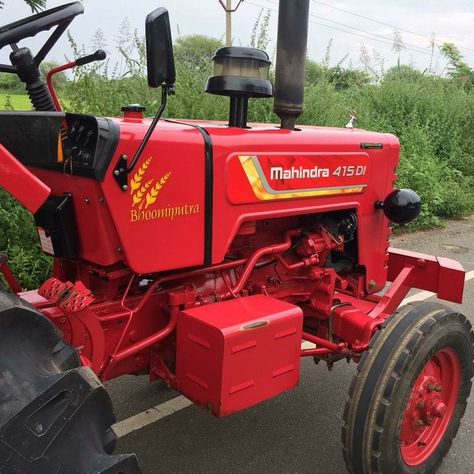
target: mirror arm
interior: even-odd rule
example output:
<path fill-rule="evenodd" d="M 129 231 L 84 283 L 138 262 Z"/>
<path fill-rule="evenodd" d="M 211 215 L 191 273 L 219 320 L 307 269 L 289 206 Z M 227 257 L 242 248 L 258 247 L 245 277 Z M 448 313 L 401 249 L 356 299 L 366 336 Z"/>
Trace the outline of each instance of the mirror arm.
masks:
<path fill-rule="evenodd" d="M 128 182 L 127 177 L 132 172 L 152 135 L 166 107 L 168 96 L 174 94 L 174 85 L 163 84 L 162 87 L 162 95 L 160 107 L 144 137 L 133 157 L 129 165 L 127 167 L 127 156 L 122 154 L 114 170 L 114 177 L 120 188 L 124 192 L 128 190 Z"/>

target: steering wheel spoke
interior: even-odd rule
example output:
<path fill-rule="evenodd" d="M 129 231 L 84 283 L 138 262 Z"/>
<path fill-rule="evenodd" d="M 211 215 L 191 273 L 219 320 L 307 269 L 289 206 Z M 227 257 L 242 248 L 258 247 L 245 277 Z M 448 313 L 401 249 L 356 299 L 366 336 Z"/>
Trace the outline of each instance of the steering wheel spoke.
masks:
<path fill-rule="evenodd" d="M 9 45 L 16 44 L 29 37 L 33 37 L 41 32 L 56 28 L 49 38 L 41 48 L 35 58 L 35 64 L 39 66 L 49 52 L 71 23 L 76 16 L 81 14 L 85 11 L 81 2 L 75 2 L 66 5 L 54 8 L 4 26 L 0 28 L 0 49 Z M 0 71 L 13 73 L 17 72 L 17 68 L 7 65 L 0 65 Z"/>

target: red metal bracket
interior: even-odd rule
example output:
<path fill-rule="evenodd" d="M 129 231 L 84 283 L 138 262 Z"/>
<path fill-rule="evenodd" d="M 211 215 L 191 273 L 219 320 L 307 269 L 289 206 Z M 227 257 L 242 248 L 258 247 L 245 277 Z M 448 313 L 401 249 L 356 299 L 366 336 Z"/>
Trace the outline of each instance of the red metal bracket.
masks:
<path fill-rule="evenodd" d="M 409 283 L 411 287 L 436 293 L 438 298 L 456 303 L 462 303 L 465 280 L 465 271 L 461 264 L 454 260 L 446 258 L 433 256 L 394 248 L 389 248 L 388 275 L 388 281 L 395 281 L 398 275 L 402 272 L 403 268 L 409 266 L 413 268 L 411 279 Z"/>
<path fill-rule="evenodd" d="M 39 289 L 37 293 L 52 303 L 69 312 L 74 313 L 82 310 L 88 307 L 92 303 L 93 299 L 91 291 L 86 288 L 82 282 L 77 282 L 74 284 L 70 282 L 65 283 L 55 278 L 49 278 Z"/>

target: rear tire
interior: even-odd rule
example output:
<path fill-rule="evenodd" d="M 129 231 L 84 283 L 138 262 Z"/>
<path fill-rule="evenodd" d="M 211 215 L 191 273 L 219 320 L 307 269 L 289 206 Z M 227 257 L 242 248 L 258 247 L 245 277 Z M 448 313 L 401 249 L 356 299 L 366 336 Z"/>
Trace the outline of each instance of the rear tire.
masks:
<path fill-rule="evenodd" d="M 0 293 L 0 472 L 28 474 L 86 473 L 133 474 L 141 472 L 135 455 L 112 455 L 116 442 L 116 437 L 111 427 L 115 420 L 110 398 L 102 384 L 89 368 L 80 366 L 78 354 L 70 345 L 65 342 L 56 327 L 46 318 L 29 305 L 15 296 Z"/>
<path fill-rule="evenodd" d="M 448 452 L 460 425 L 471 389 L 474 370 L 474 336 L 471 325 L 465 317 L 438 303 L 425 302 L 420 304 L 406 306 L 389 318 L 382 329 L 375 334 L 368 350 L 361 359 L 357 373 L 352 382 L 345 408 L 342 432 L 343 449 L 347 467 L 353 474 L 431 474 L 435 472 Z"/>

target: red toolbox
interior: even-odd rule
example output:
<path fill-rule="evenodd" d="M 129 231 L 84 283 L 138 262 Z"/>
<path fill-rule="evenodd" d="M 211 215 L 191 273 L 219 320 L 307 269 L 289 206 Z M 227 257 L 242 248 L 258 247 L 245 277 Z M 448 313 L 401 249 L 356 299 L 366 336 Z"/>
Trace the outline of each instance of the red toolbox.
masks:
<path fill-rule="evenodd" d="M 263 295 L 258 295 L 226 301 L 183 311 L 178 315 L 177 332 L 177 358 L 176 373 L 182 393 L 197 404 L 207 408 L 216 416 L 225 416 L 274 396 L 297 385 L 299 378 L 300 356 L 303 315 L 300 307 Z"/>

